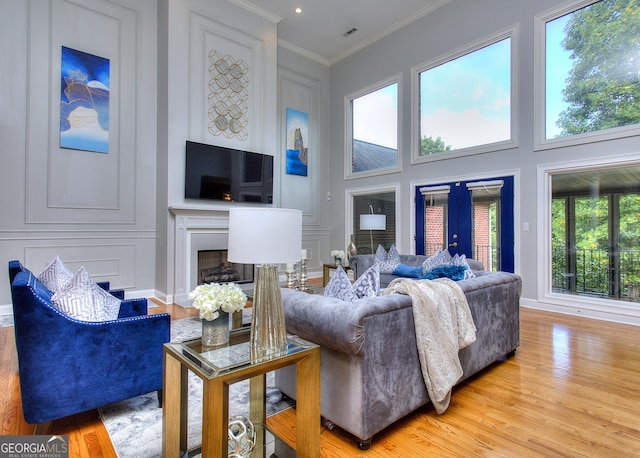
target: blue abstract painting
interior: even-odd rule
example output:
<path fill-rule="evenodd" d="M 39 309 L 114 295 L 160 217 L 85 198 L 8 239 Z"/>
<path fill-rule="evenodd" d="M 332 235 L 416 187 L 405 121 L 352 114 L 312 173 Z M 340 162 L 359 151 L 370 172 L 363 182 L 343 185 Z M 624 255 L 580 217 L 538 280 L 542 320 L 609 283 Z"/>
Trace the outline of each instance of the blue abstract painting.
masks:
<path fill-rule="evenodd" d="M 104 153 L 108 153 L 109 139 L 109 103 L 110 63 L 108 59 L 62 46 L 61 67 L 60 139 L 60 147 L 66 148 Z"/>
<path fill-rule="evenodd" d="M 286 108 L 286 115 L 287 142 L 286 161 L 286 173 L 293 175 L 307 176 L 308 172 L 308 135 L 308 114 L 291 108 Z"/>

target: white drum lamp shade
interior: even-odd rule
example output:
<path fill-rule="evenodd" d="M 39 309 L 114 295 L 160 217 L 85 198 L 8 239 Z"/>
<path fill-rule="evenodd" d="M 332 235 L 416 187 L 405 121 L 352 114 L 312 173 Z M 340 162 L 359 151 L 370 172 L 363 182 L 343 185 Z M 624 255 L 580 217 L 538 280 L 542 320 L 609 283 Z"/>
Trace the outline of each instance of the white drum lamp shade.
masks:
<path fill-rule="evenodd" d="M 272 208 L 231 208 L 229 214 L 228 260 L 231 262 L 253 264 L 280 264 L 299 261 L 301 256 L 302 234 L 302 211 L 294 209 Z"/>
<path fill-rule="evenodd" d="M 386 215 L 382 214 L 361 214 L 360 217 L 360 230 L 386 230 Z"/>
<path fill-rule="evenodd" d="M 386 230 L 386 214 L 373 214 L 373 206 L 369 204 L 370 214 L 360 214 L 360 230 L 369 230 L 370 234 L 371 250 L 371 254 L 375 253 L 373 250 L 373 239 L 372 230 Z"/>

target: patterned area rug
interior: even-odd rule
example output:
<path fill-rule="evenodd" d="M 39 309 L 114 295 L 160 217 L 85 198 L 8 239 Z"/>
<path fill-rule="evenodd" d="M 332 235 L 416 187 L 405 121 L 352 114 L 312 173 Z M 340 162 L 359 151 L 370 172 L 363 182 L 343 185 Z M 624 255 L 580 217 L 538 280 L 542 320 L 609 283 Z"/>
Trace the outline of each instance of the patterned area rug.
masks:
<path fill-rule="evenodd" d="M 149 458 L 162 457 L 162 410 L 159 406 L 156 392 L 147 394 L 109 405 L 99 409 L 100 415 L 108 431 L 117 454 L 122 458 Z M 201 444 L 202 381 L 196 376 L 189 372 L 188 439 L 189 450 Z M 230 385 L 229 396 L 229 415 L 249 416 L 249 380 Z M 279 390 L 274 387 L 274 373 L 267 373 L 267 415 L 270 416 L 292 406 L 292 401 L 283 397 Z M 175 341 L 200 336 L 201 324 L 195 317 L 171 322 L 171 340 Z"/>

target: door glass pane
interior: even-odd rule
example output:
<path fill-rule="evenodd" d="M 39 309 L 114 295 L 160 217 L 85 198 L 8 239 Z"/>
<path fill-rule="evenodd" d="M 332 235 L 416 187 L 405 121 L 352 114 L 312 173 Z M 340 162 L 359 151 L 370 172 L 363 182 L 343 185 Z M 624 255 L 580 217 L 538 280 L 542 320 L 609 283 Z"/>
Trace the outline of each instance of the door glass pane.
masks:
<path fill-rule="evenodd" d="M 576 289 L 582 293 L 588 294 L 607 295 L 609 282 L 609 258 L 608 241 L 609 226 L 608 210 L 609 206 L 608 197 L 575 197 L 575 223 L 576 227 L 575 240 L 576 271 L 580 273 L 576 278 Z"/>
<path fill-rule="evenodd" d="M 631 193 L 620 196 L 619 201 L 620 234 L 619 241 L 619 273 L 620 293 L 621 297 L 625 297 L 629 300 L 640 300 L 640 223 L 640 193 Z"/>
<path fill-rule="evenodd" d="M 500 271 L 500 205 L 501 189 L 483 188 L 478 188 L 472 190 L 472 200 L 473 210 L 472 214 L 473 222 L 472 228 L 473 258 L 482 262 L 486 269 L 492 271 Z"/>
<path fill-rule="evenodd" d="M 568 258 L 569 248 L 567 244 L 568 238 L 567 230 L 568 226 L 566 217 L 567 213 L 567 198 L 554 198 L 552 202 L 552 237 L 551 241 L 552 247 L 552 287 L 554 291 L 568 291 L 572 289 L 575 275 L 575 272 L 570 269 L 571 264 Z"/>
<path fill-rule="evenodd" d="M 438 194 L 425 194 L 425 228 L 424 226 L 425 234 L 425 241 L 424 252 L 426 256 L 430 256 L 440 250 L 446 248 L 446 240 L 448 240 L 448 207 L 449 193 L 440 193 Z"/>
<path fill-rule="evenodd" d="M 640 193 L 640 166 L 621 168 L 560 173 L 552 176 L 552 260 L 551 271 L 553 292 L 640 302 Z"/>

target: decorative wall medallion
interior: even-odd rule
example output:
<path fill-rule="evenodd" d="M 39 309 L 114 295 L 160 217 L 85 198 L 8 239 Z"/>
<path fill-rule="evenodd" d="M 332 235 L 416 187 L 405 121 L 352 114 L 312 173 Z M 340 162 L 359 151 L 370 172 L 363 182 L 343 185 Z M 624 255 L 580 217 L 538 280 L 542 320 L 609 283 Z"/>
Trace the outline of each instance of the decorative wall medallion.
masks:
<path fill-rule="evenodd" d="M 224 55 L 213 49 L 209 54 L 209 94 L 208 99 L 209 107 L 208 114 L 210 121 L 208 127 L 209 132 L 215 136 L 223 135 L 228 138 L 235 138 L 245 141 L 248 137 L 248 100 L 249 94 L 248 89 L 249 83 L 248 74 L 249 68 L 247 63 L 241 59 L 236 59 L 229 55 Z"/>

